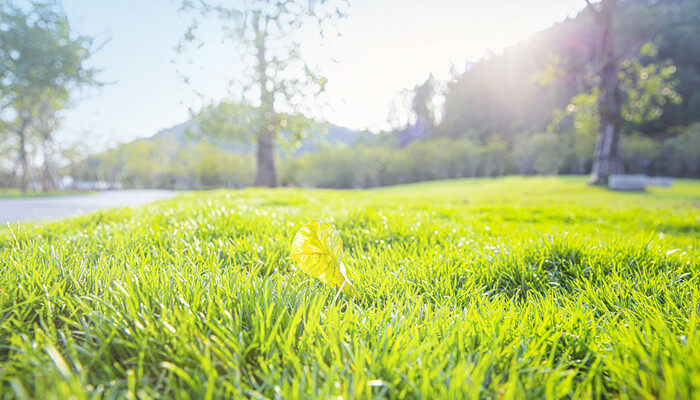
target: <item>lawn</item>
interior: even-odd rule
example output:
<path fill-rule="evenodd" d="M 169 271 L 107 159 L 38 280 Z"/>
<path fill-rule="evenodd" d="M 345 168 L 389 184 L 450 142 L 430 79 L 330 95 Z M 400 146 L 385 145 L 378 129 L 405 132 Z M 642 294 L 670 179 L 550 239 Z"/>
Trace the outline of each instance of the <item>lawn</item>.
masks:
<path fill-rule="evenodd" d="M 20 189 L 10 188 L 0 188 L 0 199 L 5 198 L 34 197 L 66 196 L 67 195 L 84 195 L 94 193 L 94 191 L 84 190 L 73 190 L 53 192 L 33 191 L 22 192 Z"/>
<path fill-rule="evenodd" d="M 196 192 L 136 209 L 120 209 L 39 225 L 16 225 L 0 230 L 0 398 L 240 398 L 490 398 L 700 398 L 700 181 L 676 180 L 670 189 L 656 188 L 644 193 L 618 193 L 586 186 L 584 178 L 503 178 L 431 182 L 363 191 L 287 189 Z M 357 291 L 352 300 L 298 271 L 289 256 L 292 238 L 302 224 L 312 219 L 323 219 L 336 225 L 345 246 L 344 263 Z"/>

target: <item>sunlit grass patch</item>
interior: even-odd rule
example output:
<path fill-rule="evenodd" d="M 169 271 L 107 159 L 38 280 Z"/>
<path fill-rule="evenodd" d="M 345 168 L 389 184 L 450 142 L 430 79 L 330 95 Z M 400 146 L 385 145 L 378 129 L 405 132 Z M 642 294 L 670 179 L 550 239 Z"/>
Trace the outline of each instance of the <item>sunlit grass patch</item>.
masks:
<path fill-rule="evenodd" d="M 691 398 L 700 392 L 700 269 L 698 242 L 700 183 L 680 180 L 673 188 L 636 194 L 618 193 L 587 187 L 581 178 L 507 178 L 435 182 L 365 191 L 339 191 L 290 189 L 199 192 L 140 208 L 108 211 L 43 225 L 15 225 L 0 231 L 0 382 L 2 395 L 46 398 L 135 396 L 141 398 L 267 397 L 296 398 L 357 398 L 390 397 L 430 398 L 573 397 Z M 336 297 L 336 291 L 298 271 L 289 256 L 292 239 L 303 223 L 318 217 L 336 226 L 345 250 L 343 261 L 356 290 L 355 298 Z"/>

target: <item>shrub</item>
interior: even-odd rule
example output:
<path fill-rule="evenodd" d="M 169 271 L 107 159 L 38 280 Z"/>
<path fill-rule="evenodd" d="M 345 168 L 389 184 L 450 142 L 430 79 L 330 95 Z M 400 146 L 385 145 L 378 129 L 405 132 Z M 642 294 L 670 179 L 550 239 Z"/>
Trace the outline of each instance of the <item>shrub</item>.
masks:
<path fill-rule="evenodd" d="M 695 123 L 683 129 L 679 134 L 664 141 L 661 157 L 659 169 L 666 173 L 664 175 L 676 176 L 699 177 L 700 175 L 700 144 L 700 123 Z"/>

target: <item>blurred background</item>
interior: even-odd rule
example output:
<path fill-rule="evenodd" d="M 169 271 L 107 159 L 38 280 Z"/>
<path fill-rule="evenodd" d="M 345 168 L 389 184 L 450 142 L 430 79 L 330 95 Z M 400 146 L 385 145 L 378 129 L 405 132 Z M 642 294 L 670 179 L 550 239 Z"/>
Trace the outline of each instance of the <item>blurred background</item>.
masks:
<path fill-rule="evenodd" d="M 0 0 L 0 196 L 108 189 L 151 188 L 180 190 L 256 186 L 362 188 L 438 179 L 508 175 L 590 175 L 591 184 L 605 184 L 610 173 L 700 178 L 700 0 L 622 0 L 440 1 L 381 0 L 321 1 L 80 0 L 46 1 Z"/>

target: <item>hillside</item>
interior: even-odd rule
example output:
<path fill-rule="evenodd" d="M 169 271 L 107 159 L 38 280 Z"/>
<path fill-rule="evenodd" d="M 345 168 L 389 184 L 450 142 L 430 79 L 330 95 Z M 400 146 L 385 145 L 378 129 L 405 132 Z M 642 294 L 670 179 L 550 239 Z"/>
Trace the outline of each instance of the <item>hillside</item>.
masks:
<path fill-rule="evenodd" d="M 372 140 L 375 135 L 367 131 L 354 130 L 332 124 L 331 123 L 326 132 L 319 132 L 315 135 L 302 141 L 300 147 L 293 150 L 293 154 L 300 154 L 313 151 L 319 147 L 322 143 L 334 146 L 341 145 L 350 146 L 359 141 L 367 142 Z M 191 120 L 160 130 L 153 135 L 150 139 L 161 139 L 171 142 L 183 144 L 195 144 L 201 141 L 192 137 L 189 132 L 196 129 L 196 124 Z M 253 154 L 255 151 L 255 146 L 251 144 L 236 142 L 229 142 L 220 140 L 208 139 L 218 147 L 222 149 L 240 154 Z M 280 149 L 284 152 L 285 149 Z"/>
<path fill-rule="evenodd" d="M 556 109 L 565 109 L 575 95 L 591 89 L 599 69 L 596 58 L 597 38 L 597 27 L 590 9 L 585 9 L 577 15 L 555 24 L 508 48 L 500 54 L 493 54 L 468 66 L 466 71 L 454 77 L 447 87 L 444 120 L 440 128 L 442 134 L 453 137 L 462 136 L 484 141 L 495 133 L 511 139 L 518 133 L 544 131 Z M 615 52 L 622 65 L 625 60 L 638 59 L 644 63 L 656 63 L 671 62 L 676 68 L 674 82 L 683 101 L 679 104 L 668 103 L 663 106 L 660 118 L 644 123 L 626 123 L 627 132 L 638 130 L 650 136 L 668 135 L 667 129 L 700 121 L 700 3 L 696 0 L 622 0 L 615 16 L 613 30 Z M 656 49 L 656 56 L 639 56 L 640 49 L 647 43 L 653 44 Z"/>

